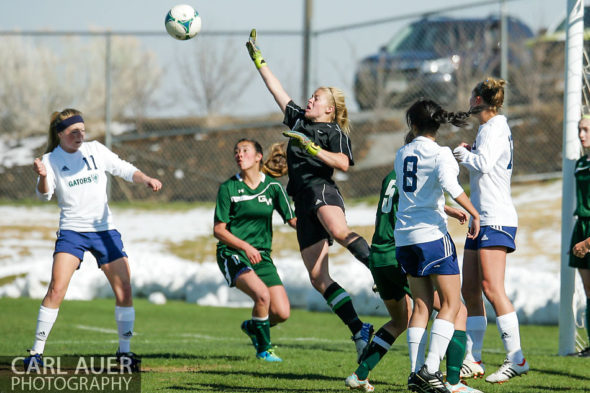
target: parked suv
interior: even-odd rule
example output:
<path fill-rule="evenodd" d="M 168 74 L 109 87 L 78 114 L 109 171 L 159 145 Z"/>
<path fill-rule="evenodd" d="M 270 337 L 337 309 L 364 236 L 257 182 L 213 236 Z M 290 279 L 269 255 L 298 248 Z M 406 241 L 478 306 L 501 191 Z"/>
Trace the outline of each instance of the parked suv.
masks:
<path fill-rule="evenodd" d="M 368 109 L 380 107 L 403 107 L 416 98 L 422 96 L 427 96 L 443 104 L 447 104 L 460 99 L 466 100 L 476 80 L 480 80 L 484 75 L 500 75 L 500 19 L 494 16 L 486 18 L 457 19 L 442 17 L 429 17 L 416 21 L 399 32 L 375 54 L 362 60 L 355 75 L 355 94 L 357 102 L 361 109 Z M 516 18 L 508 17 L 509 70 L 521 69 L 529 59 L 526 53 L 525 41 L 534 35 L 529 27 Z"/>

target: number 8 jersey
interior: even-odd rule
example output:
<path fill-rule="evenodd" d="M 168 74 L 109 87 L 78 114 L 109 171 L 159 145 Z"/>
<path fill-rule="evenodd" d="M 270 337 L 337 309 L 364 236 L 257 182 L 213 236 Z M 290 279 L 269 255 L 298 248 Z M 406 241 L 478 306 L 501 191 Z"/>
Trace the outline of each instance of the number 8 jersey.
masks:
<path fill-rule="evenodd" d="M 447 217 L 444 211 L 445 200 L 444 192 L 448 193 L 454 199 L 464 192 L 458 181 L 459 167 L 450 149 L 439 145 L 431 139 L 419 135 L 413 141 L 399 149 L 396 155 L 395 162 L 396 182 L 399 194 L 399 203 L 394 234 L 397 247 L 428 242 L 440 239 L 447 234 Z"/>
<path fill-rule="evenodd" d="M 48 194 L 40 194 L 36 186 L 37 195 L 44 200 L 50 200 L 54 192 L 57 194 L 58 204 L 61 210 L 59 229 L 64 230 L 71 230 L 79 232 L 97 232 L 115 229 L 108 204 L 106 191 L 107 181 L 106 171 L 132 183 L 133 175 L 138 169 L 128 162 L 124 161 L 106 147 L 97 141 L 84 142 L 76 152 L 68 153 L 58 146 L 51 152 L 43 155 L 42 161 L 47 171 Z"/>

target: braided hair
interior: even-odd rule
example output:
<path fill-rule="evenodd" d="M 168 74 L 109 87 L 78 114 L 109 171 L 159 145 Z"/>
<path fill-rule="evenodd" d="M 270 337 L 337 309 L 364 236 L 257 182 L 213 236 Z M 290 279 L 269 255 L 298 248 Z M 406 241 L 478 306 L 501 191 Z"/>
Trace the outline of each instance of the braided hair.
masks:
<path fill-rule="evenodd" d="M 423 135 L 436 135 L 441 124 L 451 124 L 458 127 L 462 127 L 467 125 L 467 119 L 473 112 L 448 112 L 442 108 L 439 104 L 432 100 L 428 99 L 419 99 L 406 111 L 406 122 L 410 130 L 404 139 L 406 144 L 412 141 L 416 136 Z M 479 110 L 479 108 L 472 108 L 475 110 Z"/>

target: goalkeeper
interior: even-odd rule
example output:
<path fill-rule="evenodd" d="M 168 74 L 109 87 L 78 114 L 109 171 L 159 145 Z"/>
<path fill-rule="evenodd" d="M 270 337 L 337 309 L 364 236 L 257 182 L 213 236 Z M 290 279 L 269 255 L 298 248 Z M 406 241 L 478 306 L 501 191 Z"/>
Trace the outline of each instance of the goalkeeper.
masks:
<path fill-rule="evenodd" d="M 360 320 L 347 292 L 330 277 L 328 265 L 328 249 L 334 239 L 349 250 L 357 259 L 367 266 L 370 249 L 365 239 L 350 229 L 346 222 L 343 199 L 332 177 L 335 169 L 345 172 L 354 164 L 349 134 L 350 126 L 343 91 L 332 87 L 319 87 L 308 100 L 305 109 L 295 104 L 267 65 L 256 42 L 256 30 L 252 29 L 246 46 L 253 61 L 268 89 L 284 114 L 284 123 L 290 130 L 282 133 L 290 139 L 287 148 L 287 160 L 289 180 L 286 191 L 294 200 L 297 218 L 297 236 L 301 254 L 313 287 L 322 294 L 328 305 L 349 328 L 359 357 L 370 339 L 373 331 L 373 326 Z"/>

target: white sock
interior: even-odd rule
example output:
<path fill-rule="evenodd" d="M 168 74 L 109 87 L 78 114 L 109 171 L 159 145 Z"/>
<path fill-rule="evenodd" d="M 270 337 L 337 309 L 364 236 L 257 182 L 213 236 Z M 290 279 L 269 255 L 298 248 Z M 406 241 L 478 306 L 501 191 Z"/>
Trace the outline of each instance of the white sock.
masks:
<path fill-rule="evenodd" d="M 426 342 L 427 335 L 426 334 L 426 329 L 418 327 L 411 327 L 407 329 L 407 341 L 408 345 L 411 368 L 412 372 L 417 372 L 421 367 L 424 363 L 424 358 Z"/>
<path fill-rule="evenodd" d="M 483 341 L 487 325 L 487 318 L 484 316 L 473 316 L 467 318 L 466 329 L 467 334 L 466 351 L 466 359 L 476 362 L 480 362 L 482 358 L 482 353 Z"/>
<path fill-rule="evenodd" d="M 45 344 L 51 330 L 57 318 L 58 314 L 59 308 L 55 309 L 48 308 L 41 305 L 39 311 L 36 330 L 35 339 L 31 352 L 42 354 L 44 350 Z"/>
<path fill-rule="evenodd" d="M 427 358 L 425 363 L 429 373 L 434 373 L 439 370 L 441 360 L 442 360 L 446 352 L 449 343 L 454 333 L 454 323 L 438 318 L 434 320 L 431 330 L 430 346 Z"/>
<path fill-rule="evenodd" d="M 118 329 L 119 343 L 119 352 L 123 353 L 130 352 L 130 340 L 133 335 L 133 331 L 135 316 L 134 306 L 129 307 L 125 307 L 115 306 L 115 317 Z"/>
<path fill-rule="evenodd" d="M 497 317 L 496 321 L 497 327 L 504 345 L 508 358 L 511 362 L 519 364 L 523 362 L 524 358 L 521 349 L 519 330 L 519 325 L 516 312 L 513 312 Z"/>

